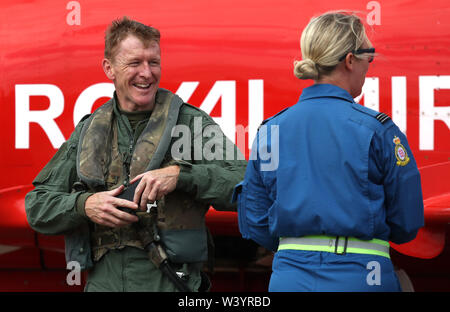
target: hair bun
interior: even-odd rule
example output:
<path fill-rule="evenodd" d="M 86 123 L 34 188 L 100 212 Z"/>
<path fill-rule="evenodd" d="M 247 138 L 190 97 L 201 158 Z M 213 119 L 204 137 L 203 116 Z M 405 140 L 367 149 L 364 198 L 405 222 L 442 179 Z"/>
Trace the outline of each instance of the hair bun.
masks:
<path fill-rule="evenodd" d="M 314 79 L 314 80 L 318 79 L 319 73 L 316 64 L 313 60 L 309 59 L 304 59 L 306 60 L 299 61 L 295 61 L 294 64 L 294 74 L 297 78 L 302 79 Z"/>

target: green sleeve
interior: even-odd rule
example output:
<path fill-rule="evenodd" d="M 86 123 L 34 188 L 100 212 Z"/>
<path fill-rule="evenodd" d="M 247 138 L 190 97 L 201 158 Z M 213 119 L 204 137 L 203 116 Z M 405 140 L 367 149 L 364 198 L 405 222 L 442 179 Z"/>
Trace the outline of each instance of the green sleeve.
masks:
<path fill-rule="evenodd" d="M 190 194 L 198 201 L 212 205 L 217 210 L 236 211 L 237 208 L 236 203 L 231 203 L 232 193 L 236 184 L 243 180 L 247 163 L 245 158 L 236 146 L 227 138 L 218 125 L 214 122 L 212 118 L 202 111 L 197 111 L 194 118 L 190 119 L 188 124 L 191 131 L 191 155 L 190 159 L 186 159 L 178 160 L 177 163 L 180 167 L 180 173 L 177 184 L 177 190 L 181 190 Z M 194 124 L 196 118 L 198 121 L 201 116 L 202 129 L 201 133 L 195 133 Z M 194 151 L 195 147 L 195 141 L 199 142 L 201 138 L 201 155 Z"/>
<path fill-rule="evenodd" d="M 28 221 L 31 227 L 38 232 L 50 235 L 57 235 L 66 233 L 76 228 L 87 218 L 80 209 L 77 209 L 77 201 L 79 197 L 85 202 L 87 195 L 79 196 L 85 192 L 79 192 L 71 193 L 72 185 L 77 181 L 76 162 L 76 158 L 78 141 L 83 122 L 79 123 L 69 140 L 64 143 L 49 162 L 40 172 L 33 182 L 35 189 L 31 191 L 26 195 L 25 202 L 25 207 Z"/>

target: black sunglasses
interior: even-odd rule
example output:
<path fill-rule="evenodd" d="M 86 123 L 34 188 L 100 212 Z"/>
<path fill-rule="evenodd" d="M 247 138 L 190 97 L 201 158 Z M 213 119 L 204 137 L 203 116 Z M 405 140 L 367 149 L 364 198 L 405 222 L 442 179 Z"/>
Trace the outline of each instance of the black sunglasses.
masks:
<path fill-rule="evenodd" d="M 375 48 L 369 48 L 367 49 L 363 49 L 351 50 L 353 51 L 348 52 L 341 57 L 339 58 L 339 62 L 343 61 L 347 55 L 349 53 L 355 54 L 371 53 L 375 53 Z M 368 60 L 368 61 L 370 64 L 373 60 L 374 58 L 373 54 Z"/>

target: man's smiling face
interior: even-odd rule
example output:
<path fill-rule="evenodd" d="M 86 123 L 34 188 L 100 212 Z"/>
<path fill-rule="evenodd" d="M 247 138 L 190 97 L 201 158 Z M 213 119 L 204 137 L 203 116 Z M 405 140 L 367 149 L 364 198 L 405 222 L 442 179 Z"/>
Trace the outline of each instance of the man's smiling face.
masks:
<path fill-rule="evenodd" d="M 117 96 L 122 110 L 129 111 L 135 111 L 152 110 L 154 106 L 156 93 L 158 89 L 161 76 L 161 61 L 159 44 L 155 41 L 151 41 L 145 44 L 138 38 L 133 35 L 128 35 L 125 39 L 120 42 L 116 52 L 113 57 L 113 60 L 104 59 L 103 64 L 105 72 L 109 79 L 113 80 L 115 87 Z"/>

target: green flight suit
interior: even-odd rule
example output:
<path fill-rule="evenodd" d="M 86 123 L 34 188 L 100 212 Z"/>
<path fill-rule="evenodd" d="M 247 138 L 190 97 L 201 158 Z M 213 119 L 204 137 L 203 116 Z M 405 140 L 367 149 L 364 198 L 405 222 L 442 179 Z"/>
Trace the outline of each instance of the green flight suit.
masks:
<path fill-rule="evenodd" d="M 29 224 L 35 230 L 43 234 L 71 236 L 73 232 L 86 233 L 87 229 L 82 225 L 89 224 L 91 228 L 93 224 L 87 217 L 84 211 L 84 202 L 91 193 L 84 191 L 72 191 L 73 184 L 79 180 L 77 173 L 77 152 L 81 131 L 86 120 L 84 118 L 76 127 L 70 138 L 63 144 L 51 160 L 42 170 L 33 182 L 35 189 L 26 195 L 26 211 Z M 175 285 L 155 267 L 144 250 L 129 246 L 122 246 L 118 249 L 112 249 L 95 261 L 93 267 L 89 264 L 92 259 L 86 251 L 91 248 L 79 235 L 74 246 L 72 239 L 69 249 L 66 239 L 66 254 L 74 254 L 78 257 L 90 257 L 86 261 L 82 260 L 82 269 L 89 269 L 88 279 L 85 291 L 176 291 Z M 206 160 L 205 158 L 194 157 L 194 150 L 191 151 L 191 160 L 174 161 L 171 156 L 171 147 L 178 138 L 173 138 L 168 149 L 162 166 L 170 161 L 180 165 L 180 173 L 174 194 L 187 194 L 194 200 L 203 204 L 213 205 L 216 210 L 236 210 L 236 206 L 230 202 L 234 186 L 243 179 L 247 163 L 234 145 L 234 155 L 241 155 L 240 159 L 227 159 L 225 147 L 221 159 Z M 119 110 L 115 102 L 114 107 L 118 132 L 118 148 L 124 158 L 131 157 L 129 146 L 134 146 L 147 121 L 138 123 L 134 133 L 127 118 Z M 188 104 L 183 104 L 180 109 L 177 124 L 187 126 L 194 133 L 195 123 L 200 119 L 202 129 L 215 124 L 211 117 L 199 109 Z M 194 263 L 174 264 L 176 270 L 188 275 L 187 283 L 191 290 L 198 290 L 201 280 L 200 274 L 202 263 Z M 227 146 L 227 138 L 223 134 L 223 147 Z M 202 139 L 202 149 L 208 141 L 207 137 Z M 196 138 L 194 134 L 191 138 L 193 148 Z"/>

